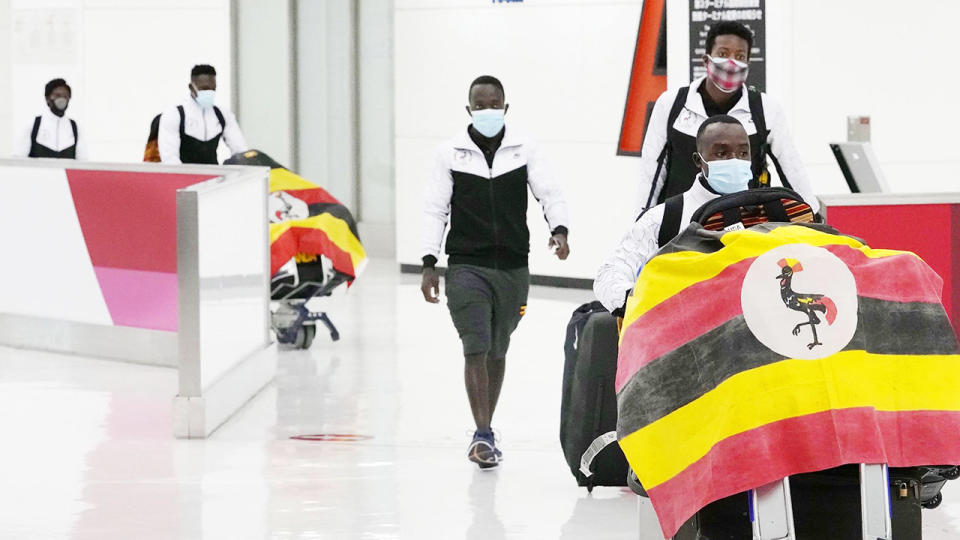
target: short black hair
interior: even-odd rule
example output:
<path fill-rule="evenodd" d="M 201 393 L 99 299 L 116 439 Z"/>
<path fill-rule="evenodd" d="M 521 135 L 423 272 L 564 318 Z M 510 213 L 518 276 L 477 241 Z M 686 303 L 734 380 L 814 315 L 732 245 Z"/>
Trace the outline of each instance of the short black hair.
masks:
<path fill-rule="evenodd" d="M 498 78 L 488 75 L 482 75 L 473 80 L 468 90 L 468 103 L 474 86 L 485 85 L 487 84 L 492 85 L 500 91 L 502 97 L 505 99 L 505 94 L 503 86 Z"/>
<path fill-rule="evenodd" d="M 750 52 L 753 42 L 753 32 L 742 23 L 735 21 L 723 21 L 711 26 L 706 39 L 706 54 L 711 54 L 713 48 L 717 37 L 723 35 L 734 35 L 743 39 L 747 42 L 747 54 L 749 59 Z"/>
<path fill-rule="evenodd" d="M 205 75 L 216 76 L 216 71 L 214 67 L 210 65 L 204 64 L 200 64 L 193 67 L 191 71 L 191 79 L 198 76 Z"/>
<path fill-rule="evenodd" d="M 698 130 L 696 138 L 697 148 L 698 152 L 700 149 L 702 136 L 709 126 L 715 124 L 734 124 L 743 127 L 742 123 L 734 117 L 724 114 L 723 114 L 710 117 L 702 123 Z"/>
<path fill-rule="evenodd" d="M 56 78 L 46 83 L 45 88 L 45 92 L 44 96 L 49 97 L 53 92 L 56 88 L 65 87 L 72 96 L 72 89 L 66 82 L 63 78 Z"/>

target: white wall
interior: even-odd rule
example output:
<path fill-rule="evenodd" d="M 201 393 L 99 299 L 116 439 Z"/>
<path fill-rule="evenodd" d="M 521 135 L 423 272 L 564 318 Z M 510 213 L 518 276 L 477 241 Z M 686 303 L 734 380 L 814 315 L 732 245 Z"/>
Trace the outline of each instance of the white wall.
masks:
<path fill-rule="evenodd" d="M 298 165 L 295 153 L 295 68 L 292 0 L 235 0 L 233 4 L 236 27 L 236 79 L 238 87 L 237 117 L 249 146 L 261 150 L 282 164 L 296 171 Z"/>
<path fill-rule="evenodd" d="M 357 39 L 359 97 L 359 205 L 360 233 L 369 253 L 380 256 L 394 256 L 394 196 L 394 82 L 393 59 L 394 43 L 393 24 L 394 8 L 392 0 L 360 0 L 358 4 Z"/>
<path fill-rule="evenodd" d="M 211 63 L 218 69 L 218 103 L 229 108 L 231 88 L 229 0 L 4 0 L 0 5 L 0 21 L 9 20 L 11 24 L 10 41 L 12 52 L 9 57 L 10 76 L 0 78 L 0 96 L 10 95 L 0 119 L 11 118 L 0 140 L 0 155 L 9 154 L 13 136 L 46 107 L 43 94 L 44 84 L 51 79 L 63 76 L 74 89 L 68 115 L 76 119 L 87 142 L 91 159 L 99 161 L 141 161 L 152 117 L 186 96 L 190 68 L 197 63 Z"/>
<path fill-rule="evenodd" d="M 783 24 L 792 27 L 792 46 L 778 59 L 772 58 L 768 65 L 783 61 L 791 70 L 769 87 L 772 94 L 790 91 L 793 130 L 799 150 L 814 180 L 814 187 L 823 192 L 847 192 L 846 185 L 826 143 L 846 140 L 846 115 L 871 115 L 873 145 L 893 192 L 960 191 L 960 152 L 957 148 L 956 128 L 960 119 L 954 92 L 960 83 L 960 74 L 956 67 L 956 22 L 960 17 L 960 3 L 946 0 L 916 0 L 907 7 L 897 0 L 847 0 L 840 2 L 821 0 L 793 0 L 784 9 Z"/>
<path fill-rule="evenodd" d="M 954 68 L 955 22 L 960 15 L 960 3 L 943 0 L 916 0 L 907 10 L 899 0 L 779 0 L 767 2 L 767 92 L 784 106 L 796 145 L 807 168 L 816 193 L 845 193 L 849 191 L 828 145 L 846 140 L 846 116 L 871 115 L 872 143 L 892 192 L 923 192 L 960 191 L 960 151 L 956 150 L 954 127 L 960 120 L 960 114 L 952 104 L 954 90 L 960 83 L 960 73 Z M 688 8 L 687 0 L 669 0 L 668 84 L 672 87 L 687 84 Z"/>
<path fill-rule="evenodd" d="M 539 274 L 592 278 L 599 263 L 627 228 L 638 159 L 615 154 L 642 1 L 530 0 L 511 5 L 478 0 L 395 0 L 397 241 L 399 262 L 418 264 L 420 211 L 433 149 L 469 121 L 463 111 L 468 83 L 477 75 L 487 73 L 500 77 L 506 88 L 509 126 L 523 126 L 541 141 L 565 185 L 572 212 L 571 259 L 564 264 L 550 260 L 544 248 L 546 229 L 535 208 L 530 215 L 532 237 L 531 272 Z M 892 190 L 899 192 L 959 191 L 960 159 L 953 132 L 960 117 L 951 97 L 960 80 L 954 61 L 954 21 L 960 19 L 960 3 L 943 0 L 918 0 L 906 11 L 898 0 L 779 0 L 767 2 L 767 92 L 783 104 L 794 138 L 817 192 L 827 194 L 848 190 L 827 144 L 845 140 L 847 115 L 871 115 L 873 144 Z M 688 0 L 668 0 L 668 87 L 688 84 Z"/>
<path fill-rule="evenodd" d="M 355 41 L 353 0 L 301 0 L 297 9 L 297 48 L 299 135 L 298 146 L 301 175 L 322 185 L 351 210 L 356 211 L 359 200 L 356 184 L 357 169 L 356 156 L 357 133 L 355 109 L 356 94 L 354 60 Z"/>
<path fill-rule="evenodd" d="M 435 148 L 469 123 L 465 108 L 469 83 L 480 74 L 493 74 L 503 81 L 508 104 L 507 125 L 525 130 L 538 140 L 563 184 L 571 212 L 571 257 L 559 263 L 547 250 L 548 231 L 537 203 L 530 196 L 531 273 L 592 279 L 602 258 L 614 247 L 630 222 L 638 159 L 615 156 L 636 40 L 641 6 L 640 0 L 529 0 L 512 5 L 473 0 L 395 0 L 396 209 L 398 261 L 419 265 L 421 213 L 424 187 L 430 171 Z"/>

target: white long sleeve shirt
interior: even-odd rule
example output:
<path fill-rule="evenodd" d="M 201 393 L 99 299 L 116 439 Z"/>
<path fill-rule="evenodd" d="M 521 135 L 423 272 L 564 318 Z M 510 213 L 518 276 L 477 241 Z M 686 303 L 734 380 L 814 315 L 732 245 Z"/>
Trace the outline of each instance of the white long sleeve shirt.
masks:
<path fill-rule="evenodd" d="M 78 124 L 78 133 L 75 141 L 71 120 L 67 115 L 59 117 L 47 109 L 40 114 L 41 121 L 37 137 L 37 142 L 51 150 L 59 152 L 76 144 L 76 160 L 88 160 L 87 145 L 81 128 Z M 29 122 L 17 135 L 11 155 L 15 157 L 28 157 L 32 146 L 31 136 L 36 116 L 30 118 Z"/>
<path fill-rule="evenodd" d="M 658 244 L 660 230 L 664 215 L 665 204 L 661 203 L 644 213 L 632 226 L 615 249 L 603 262 L 599 268 L 593 287 L 596 298 L 611 312 L 623 306 L 625 302 L 627 292 L 632 290 L 643 265 L 657 253 L 660 248 Z M 720 196 L 705 187 L 703 178 L 699 175 L 690 189 L 683 194 L 683 205 L 680 229 L 681 233 L 691 221 L 693 214 L 704 204 Z"/>
<path fill-rule="evenodd" d="M 232 154 L 249 150 L 247 143 L 234 114 L 221 106 L 217 106 L 223 115 L 226 127 L 222 128 L 213 108 L 202 109 L 191 96 L 187 96 L 180 105 L 184 107 L 184 116 L 185 120 L 184 129 L 185 134 L 201 141 L 208 141 L 223 133 L 222 142 L 226 144 Z M 173 106 L 162 113 L 159 130 L 158 147 L 162 163 L 181 163 L 180 156 L 180 135 L 179 131 L 180 117 L 177 107 Z"/>
<path fill-rule="evenodd" d="M 775 156 L 793 189 L 807 202 L 815 212 L 819 212 L 819 202 L 813 191 L 801 159 L 793 143 L 782 107 L 767 94 L 762 93 L 761 98 L 766 126 L 769 131 L 768 143 L 770 152 Z M 667 141 L 669 113 L 677 96 L 678 89 L 666 90 L 656 101 L 646 132 L 641 151 L 641 171 L 635 207 L 636 215 L 645 208 L 652 186 L 654 190 L 652 201 L 656 201 L 666 177 L 666 167 L 661 167 L 659 178 L 654 179 L 659 157 Z M 707 118 L 701 94 L 697 91 L 706 78 L 700 77 L 690 84 L 684 107 L 672 126 L 682 133 L 695 137 L 700 126 Z M 744 85 L 740 99 L 727 114 L 741 121 L 749 137 L 758 131 L 752 120 L 747 89 Z M 769 168 L 773 172 L 776 168 L 771 164 Z"/>
<path fill-rule="evenodd" d="M 431 177 L 427 185 L 422 227 L 422 245 L 421 256 L 439 257 L 446 227 L 450 220 L 455 181 L 455 177 L 461 181 L 480 180 L 487 182 L 506 182 L 515 180 L 517 172 L 525 170 L 526 183 L 530 191 L 542 207 L 545 218 L 551 231 L 560 226 L 569 227 L 568 207 L 556 178 L 534 142 L 508 125 L 503 139 L 493 159 L 493 168 L 488 167 L 484 154 L 464 129 L 450 141 L 441 146 L 436 153 Z M 475 203 L 484 205 L 485 201 L 460 200 L 465 208 Z M 526 213 L 512 218 L 521 221 L 526 228 Z M 460 231 L 468 234 L 472 231 Z"/>

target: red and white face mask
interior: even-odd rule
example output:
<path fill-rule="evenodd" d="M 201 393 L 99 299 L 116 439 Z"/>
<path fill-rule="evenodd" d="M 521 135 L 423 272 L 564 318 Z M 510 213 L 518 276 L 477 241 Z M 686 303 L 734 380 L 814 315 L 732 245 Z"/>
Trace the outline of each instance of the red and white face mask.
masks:
<path fill-rule="evenodd" d="M 733 93 L 747 80 L 749 64 L 729 58 L 715 58 L 708 56 L 707 69 L 708 78 L 715 84 L 717 88 L 726 93 Z"/>

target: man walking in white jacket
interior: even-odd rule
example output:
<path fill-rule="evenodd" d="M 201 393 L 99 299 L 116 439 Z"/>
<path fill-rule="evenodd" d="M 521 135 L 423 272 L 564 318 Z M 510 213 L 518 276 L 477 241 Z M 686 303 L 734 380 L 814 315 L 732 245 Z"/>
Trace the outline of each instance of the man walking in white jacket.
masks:
<path fill-rule="evenodd" d="M 451 226 L 446 238 L 448 266 L 445 278 L 448 308 L 463 345 L 466 389 L 476 427 L 473 439 L 468 449 L 468 459 L 485 471 L 499 465 L 501 453 L 496 447 L 491 422 L 501 389 L 509 340 L 525 311 L 530 278 L 528 268 L 529 234 L 526 221 L 528 188 L 540 203 L 551 231 L 549 243 L 561 261 L 569 255 L 567 206 L 558 186 L 532 141 L 503 124 L 507 106 L 502 84 L 494 77 L 482 76 L 473 81 L 469 88 L 467 112 L 472 118 L 471 124 L 438 150 L 424 208 L 422 293 L 426 302 L 439 303 L 439 274 L 436 268 L 446 226 Z"/>

